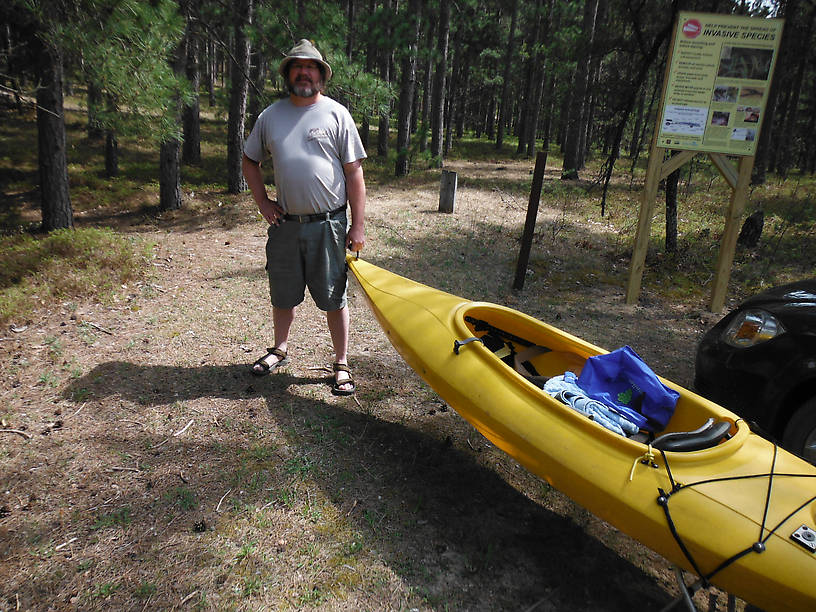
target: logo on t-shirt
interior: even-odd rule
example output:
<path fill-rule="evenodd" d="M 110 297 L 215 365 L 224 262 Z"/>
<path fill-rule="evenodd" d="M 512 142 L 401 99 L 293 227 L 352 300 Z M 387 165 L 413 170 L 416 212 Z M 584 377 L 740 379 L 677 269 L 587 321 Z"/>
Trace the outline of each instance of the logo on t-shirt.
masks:
<path fill-rule="evenodd" d="M 309 140 L 328 139 L 329 135 L 327 130 L 323 128 L 311 128 L 308 133 L 307 139 Z"/>

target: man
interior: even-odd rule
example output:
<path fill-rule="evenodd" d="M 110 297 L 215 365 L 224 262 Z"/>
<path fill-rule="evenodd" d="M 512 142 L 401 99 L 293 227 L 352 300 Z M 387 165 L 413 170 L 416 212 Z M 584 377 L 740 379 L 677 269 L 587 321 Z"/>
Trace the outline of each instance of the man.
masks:
<path fill-rule="evenodd" d="M 355 125 L 347 109 L 321 93 L 332 74 L 331 68 L 311 42 L 303 38 L 291 49 L 278 67 L 291 95 L 266 108 L 259 117 L 245 145 L 242 166 L 244 175 L 260 212 L 269 224 L 266 252 L 274 328 L 274 347 L 252 365 L 252 373 L 264 375 L 286 363 L 288 338 L 296 307 L 303 301 L 306 286 L 319 309 L 325 311 L 335 355 L 333 393 L 350 396 L 356 389 L 348 364 L 348 341 L 349 317 L 346 299 L 347 275 L 345 264 L 345 248 L 360 252 L 365 244 L 364 220 L 365 186 L 361 162 L 366 154 Z M 266 191 L 260 166 L 269 157 L 272 161 L 278 200 L 271 200 Z M 346 202 L 351 208 L 351 226 L 347 225 Z"/>

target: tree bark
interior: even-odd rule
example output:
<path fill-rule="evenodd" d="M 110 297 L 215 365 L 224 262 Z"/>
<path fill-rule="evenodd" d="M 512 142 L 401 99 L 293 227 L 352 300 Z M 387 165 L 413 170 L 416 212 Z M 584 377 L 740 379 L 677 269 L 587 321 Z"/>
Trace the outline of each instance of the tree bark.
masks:
<path fill-rule="evenodd" d="M 183 201 L 180 183 L 180 170 L 181 142 L 175 137 L 166 137 L 161 141 L 159 162 L 160 166 L 159 177 L 160 188 L 159 192 L 160 198 L 159 207 L 163 210 L 176 210 L 182 207 Z M 174 73 L 178 78 L 184 75 L 186 61 L 184 40 L 181 41 L 170 60 Z M 172 106 L 167 112 L 171 114 L 174 125 L 181 127 L 182 119 L 182 107 L 180 95 L 176 95 L 172 102 Z M 180 10 L 184 11 L 183 4 Z"/>
<path fill-rule="evenodd" d="M 752 185 L 764 184 L 766 180 L 766 173 L 774 164 L 773 156 L 776 148 L 773 137 L 777 126 L 777 113 L 779 109 L 779 96 L 787 79 L 787 73 L 793 61 L 791 57 L 792 37 L 788 30 L 798 5 L 798 0 L 787 0 L 781 4 L 778 16 L 786 18 L 786 28 L 784 29 L 774 76 L 771 83 L 764 111 L 763 122 L 755 154 L 751 180 Z M 779 113 L 779 118 L 784 117 L 784 113 Z"/>
<path fill-rule="evenodd" d="M 391 77 L 391 65 L 393 53 L 391 49 L 392 44 L 391 40 L 393 33 L 391 25 L 392 21 L 392 0 L 385 0 L 383 3 L 383 8 L 385 15 L 385 48 L 380 49 L 380 76 L 384 82 L 390 83 Z M 378 125 L 378 156 L 385 158 L 388 154 L 390 125 L 390 102 L 389 107 L 380 113 Z"/>
<path fill-rule="evenodd" d="M 436 24 L 436 22 L 431 18 L 430 28 L 426 33 L 428 54 L 424 64 L 424 71 L 421 108 L 421 118 L 420 122 L 421 130 L 419 145 L 419 150 L 424 153 L 428 148 L 428 144 L 430 129 L 430 121 L 433 85 L 433 66 L 431 58 Z"/>
<path fill-rule="evenodd" d="M 353 53 L 355 41 L 354 36 L 354 27 L 356 16 L 356 8 L 354 0 L 348 0 L 347 7 L 347 27 L 346 50 L 347 59 L 351 62 L 353 58 Z"/>
<path fill-rule="evenodd" d="M 677 250 L 678 228 L 678 213 L 677 206 L 678 186 L 680 173 L 680 169 L 676 169 L 665 179 L 665 202 L 666 206 L 665 211 L 666 215 L 665 224 L 665 250 L 669 253 L 675 253 Z"/>
<path fill-rule="evenodd" d="M 587 105 L 587 94 L 590 75 L 591 49 L 593 43 L 598 4 L 598 0 L 586 0 L 584 10 L 582 30 L 583 35 L 579 45 L 581 50 L 575 73 L 575 85 L 569 120 L 565 135 L 562 179 L 577 179 L 579 170 L 583 168 L 582 157 L 582 136 L 586 131 Z"/>
<path fill-rule="evenodd" d="M 518 143 L 516 152 L 517 156 L 524 153 L 528 146 L 530 137 L 530 128 L 535 110 L 534 106 L 538 89 L 538 78 L 541 73 L 540 67 L 541 59 L 537 49 L 540 37 L 542 20 L 542 10 L 543 0 L 536 0 L 534 11 L 534 24 L 529 40 L 530 47 L 537 50 L 529 56 L 525 73 L 524 95 L 520 110 L 518 121 Z"/>
<path fill-rule="evenodd" d="M 199 29 L 194 18 L 195 8 L 191 4 L 188 16 L 188 27 L 185 34 L 186 44 L 186 62 L 185 71 L 193 93 L 193 98 L 190 104 L 184 107 L 182 115 L 184 136 L 182 152 L 182 159 L 184 163 L 198 166 L 201 162 L 200 102 L 199 98 L 200 78 L 200 42 Z"/>
<path fill-rule="evenodd" d="M 110 179 L 119 175 L 119 164 L 118 141 L 116 133 L 112 128 L 105 129 L 105 160 L 106 176 Z M 111 96 L 107 96 L 107 109 L 110 114 L 116 113 L 118 110 L 114 101 Z"/>
<path fill-rule="evenodd" d="M 249 118 L 250 124 L 254 125 L 259 115 L 264 109 L 266 105 L 266 99 L 263 94 L 268 76 L 267 61 L 266 57 L 259 51 L 253 50 L 251 54 L 251 79 L 254 86 L 250 88 L 247 115 Z"/>
<path fill-rule="evenodd" d="M 101 90 L 97 83 L 89 81 L 87 85 L 87 101 L 88 107 L 87 120 L 87 133 L 89 140 L 96 141 L 102 138 L 104 131 L 100 126 L 98 115 L 103 99 Z"/>
<path fill-rule="evenodd" d="M 445 89 L 448 55 L 448 46 L 450 27 L 450 7 L 449 0 L 441 0 L 440 5 L 439 30 L 437 44 L 437 60 L 434 78 L 431 106 L 431 153 L 436 159 L 436 167 L 442 167 L 444 127 L 445 97 Z"/>
<path fill-rule="evenodd" d="M 61 49 L 49 43 L 41 43 L 39 51 L 39 85 L 36 92 L 37 110 L 39 182 L 42 218 L 42 229 L 47 232 L 53 230 L 73 227 L 73 214 L 69 191 L 67 167 L 67 143 L 64 119 L 63 92 L 63 73 Z"/>
<path fill-rule="evenodd" d="M 227 192 L 234 194 L 245 191 L 247 187 L 242 170 L 242 165 L 246 111 L 248 87 L 248 77 L 250 50 L 250 42 L 246 32 L 252 20 L 253 0 L 242 0 L 234 6 L 234 20 L 233 24 L 234 34 L 233 62 L 231 72 L 229 116 L 228 120 L 227 165 Z"/>
<path fill-rule="evenodd" d="M 402 62 L 401 86 L 398 115 L 397 156 L 395 167 L 395 176 L 406 176 L 410 170 L 410 142 L 412 115 L 412 109 L 415 96 L 417 51 L 419 35 L 419 14 L 421 7 L 420 0 L 410 0 L 407 10 L 407 19 L 412 20 L 411 40 Z"/>
<path fill-rule="evenodd" d="M 496 136 L 496 141 L 495 146 L 496 150 L 500 150 L 503 145 L 506 117 L 507 119 L 507 113 L 509 82 L 512 68 L 511 64 L 514 51 L 514 46 L 515 32 L 518 14 L 518 0 L 513 0 L 511 22 L 504 62 L 504 70 L 501 94 L 499 102 L 499 115 Z"/>
<path fill-rule="evenodd" d="M 182 196 L 180 184 L 180 142 L 176 139 L 171 139 L 162 143 L 160 147 L 160 208 L 163 210 L 176 210 L 182 208 Z"/>

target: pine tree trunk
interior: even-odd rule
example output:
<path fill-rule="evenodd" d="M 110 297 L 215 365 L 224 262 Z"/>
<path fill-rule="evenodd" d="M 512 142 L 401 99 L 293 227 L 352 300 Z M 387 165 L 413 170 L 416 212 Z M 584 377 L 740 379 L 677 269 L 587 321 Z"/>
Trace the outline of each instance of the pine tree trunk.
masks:
<path fill-rule="evenodd" d="M 495 88 L 491 88 L 489 95 L 490 97 L 487 110 L 485 132 L 488 140 L 494 140 L 496 133 L 496 99 Z"/>
<path fill-rule="evenodd" d="M 215 42 L 211 40 L 207 40 L 207 55 L 206 78 L 206 86 L 208 94 L 208 103 L 209 107 L 215 106 L 216 102 L 215 92 L 216 70 L 216 59 Z"/>
<path fill-rule="evenodd" d="M 432 63 L 429 56 L 425 61 L 424 70 L 421 110 L 421 118 L 420 122 L 421 130 L 419 146 L 420 152 L 425 152 L 428 148 L 430 128 L 430 118 L 433 87 L 432 72 Z M 430 31 L 427 35 L 430 47 L 432 43 L 435 23 L 432 21 Z"/>
<path fill-rule="evenodd" d="M 180 166 L 181 144 L 177 138 L 166 138 L 161 142 L 159 163 L 160 167 L 159 174 L 160 198 L 159 207 L 163 210 L 176 210 L 182 207 L 183 201 L 180 183 Z M 184 40 L 177 47 L 171 60 L 171 64 L 174 72 L 177 76 L 183 76 L 186 63 Z M 172 107 L 167 112 L 172 114 L 174 124 L 181 126 L 182 120 L 182 106 L 180 96 L 176 96 L 172 103 Z"/>
<path fill-rule="evenodd" d="M 640 147 L 640 135 L 643 124 L 645 105 L 645 92 L 641 89 L 638 95 L 637 110 L 635 116 L 635 121 L 628 149 L 629 157 L 634 159 Z"/>
<path fill-rule="evenodd" d="M 160 208 L 163 210 L 176 210 L 182 208 L 182 196 L 180 184 L 180 142 L 174 138 L 161 144 L 160 149 Z"/>
<path fill-rule="evenodd" d="M 504 70 L 502 88 L 499 103 L 499 115 L 496 136 L 495 148 L 498 150 L 502 149 L 507 114 L 508 94 L 512 65 L 511 64 L 514 51 L 514 46 L 515 32 L 518 14 L 518 0 L 513 0 L 511 22 L 504 62 Z"/>
<path fill-rule="evenodd" d="M 188 27 L 186 35 L 186 62 L 185 71 L 193 93 L 193 101 L 183 109 L 183 129 L 184 137 L 182 153 L 182 159 L 184 163 L 198 166 L 201 162 L 200 102 L 199 98 L 200 80 L 200 41 L 199 30 L 194 19 L 188 17 Z"/>
<path fill-rule="evenodd" d="M 678 183 L 679 183 L 680 169 L 676 169 L 665 180 L 666 220 L 665 249 L 667 253 L 675 253 L 677 249 L 678 228 L 677 207 Z"/>
<path fill-rule="evenodd" d="M 462 101 L 459 93 L 462 69 L 462 61 L 461 29 L 457 29 L 452 47 L 455 51 L 450 72 L 450 82 L 448 82 L 445 108 L 443 157 L 447 157 L 452 147 L 454 120 L 457 103 Z"/>
<path fill-rule="evenodd" d="M 445 89 L 448 55 L 448 46 L 450 27 L 450 7 L 449 0 L 441 0 L 440 5 L 439 32 L 437 44 L 437 61 L 434 78 L 431 106 L 431 153 L 437 160 L 437 166 L 442 167 L 444 127 L 445 97 Z"/>
<path fill-rule="evenodd" d="M 582 27 L 583 37 L 580 43 L 581 52 L 575 72 L 573 101 L 570 112 L 570 117 L 565 135 L 562 179 L 577 179 L 579 171 L 582 167 L 582 136 L 586 129 L 585 125 L 587 109 L 587 93 L 590 75 L 591 49 L 594 37 L 594 33 L 598 4 L 598 0 L 586 0 Z"/>
<path fill-rule="evenodd" d="M 88 106 L 87 119 L 87 131 L 88 139 L 92 141 L 97 141 L 101 139 L 104 134 L 97 117 L 103 100 L 102 93 L 99 86 L 95 82 L 89 81 L 87 85 L 87 102 Z"/>
<path fill-rule="evenodd" d="M 106 177 L 111 178 L 119 176 L 119 167 L 118 140 L 113 129 L 110 128 L 105 131 L 105 159 Z M 108 95 L 107 100 L 107 111 L 112 114 L 118 112 L 116 105 L 112 97 Z"/>
<path fill-rule="evenodd" d="M 347 9 L 347 28 L 346 51 L 346 57 L 351 63 L 353 54 L 355 40 L 354 37 L 354 27 L 356 16 L 356 6 L 354 0 L 348 0 Z"/>
<path fill-rule="evenodd" d="M 420 0 L 410 0 L 406 17 L 412 21 L 411 41 L 402 62 L 402 72 L 398 116 L 397 157 L 395 167 L 395 176 L 406 176 L 410 170 L 410 142 L 412 115 L 412 109 L 415 97 L 417 49 L 418 49 Z"/>
<path fill-rule="evenodd" d="M 113 178 L 119 176 L 119 168 L 118 141 L 115 132 L 112 130 L 106 130 L 106 136 L 105 159 L 106 176 L 109 178 Z"/>
<path fill-rule="evenodd" d="M 252 20 L 253 0 L 242 0 L 234 6 L 234 42 L 233 54 L 234 60 L 231 73 L 229 117 L 228 119 L 227 188 L 228 193 L 236 194 L 246 190 L 247 186 L 242 171 L 242 163 L 248 87 L 248 78 L 250 47 L 250 42 L 247 33 L 247 29 Z"/>
<path fill-rule="evenodd" d="M 267 103 L 264 93 L 268 76 L 268 62 L 265 56 L 259 51 L 253 50 L 250 55 L 251 59 L 251 86 L 249 90 L 249 97 L 247 111 L 247 116 L 251 125 L 254 125 L 259 115 L 264 109 Z"/>
<path fill-rule="evenodd" d="M 47 232 L 53 230 L 73 227 L 73 213 L 70 199 L 67 166 L 66 136 L 63 101 L 63 71 L 61 50 L 47 43 L 42 43 L 38 51 L 39 71 L 39 85 L 36 92 L 37 108 L 39 184 L 42 218 L 42 229 Z"/>
<path fill-rule="evenodd" d="M 540 70 L 541 58 L 537 50 L 528 60 L 525 75 L 524 95 L 518 119 L 519 133 L 518 143 L 516 154 L 520 155 L 528 148 L 530 136 L 530 127 L 535 110 L 534 106 L 537 91 L 538 77 Z M 536 0 L 534 12 L 534 23 L 530 38 L 530 47 L 535 49 L 539 42 L 542 20 L 542 6 L 543 0 Z"/>

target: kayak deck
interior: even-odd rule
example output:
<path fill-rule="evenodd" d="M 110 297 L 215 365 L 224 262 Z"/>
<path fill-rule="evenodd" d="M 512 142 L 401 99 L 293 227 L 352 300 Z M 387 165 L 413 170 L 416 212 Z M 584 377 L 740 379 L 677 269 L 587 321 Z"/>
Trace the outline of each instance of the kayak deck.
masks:
<path fill-rule="evenodd" d="M 584 507 L 683 568 L 705 575 L 715 571 L 711 582 L 766 609 L 812 609 L 816 603 L 816 557 L 789 538 L 796 527 L 816 524 L 813 496 L 816 492 L 816 468 L 751 433 L 746 423 L 731 412 L 667 380 L 661 381 L 681 394 L 665 432 L 686 432 L 696 429 L 709 418 L 729 423 L 730 438 L 704 450 L 660 453 L 641 441 L 615 434 L 546 394 L 473 336 L 485 336 L 472 321 L 482 321 L 545 350 L 530 359 L 541 376 L 556 376 L 568 370 L 578 373 L 587 358 L 607 351 L 515 310 L 495 304 L 469 301 L 406 279 L 361 260 L 349 259 L 349 264 L 385 334 L 408 364 L 455 410 L 500 449 Z M 721 565 L 756 542 L 764 542 L 762 554 L 748 554 L 720 569 Z M 662 507 L 657 502 L 664 493 L 668 501 Z M 669 519 L 678 535 L 673 537 Z"/>

